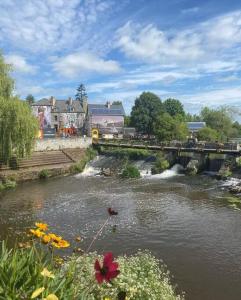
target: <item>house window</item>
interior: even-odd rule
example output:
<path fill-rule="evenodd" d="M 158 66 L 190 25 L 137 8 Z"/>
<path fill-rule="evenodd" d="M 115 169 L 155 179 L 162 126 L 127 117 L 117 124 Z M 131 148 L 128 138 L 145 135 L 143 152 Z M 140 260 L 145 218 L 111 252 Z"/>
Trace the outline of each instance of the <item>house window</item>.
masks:
<path fill-rule="evenodd" d="M 55 121 L 57 121 L 57 115 L 55 115 Z"/>

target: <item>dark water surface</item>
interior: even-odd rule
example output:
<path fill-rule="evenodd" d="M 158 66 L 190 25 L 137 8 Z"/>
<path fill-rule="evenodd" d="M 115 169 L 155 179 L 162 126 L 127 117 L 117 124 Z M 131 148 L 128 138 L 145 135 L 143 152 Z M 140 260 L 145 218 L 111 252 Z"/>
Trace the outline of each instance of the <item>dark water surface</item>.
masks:
<path fill-rule="evenodd" d="M 139 249 L 150 249 L 155 256 L 164 260 L 174 277 L 173 282 L 178 283 L 178 291 L 185 290 L 187 299 L 198 300 L 236 300 L 241 299 L 241 212 L 228 207 L 223 198 L 228 195 L 217 187 L 218 183 L 207 177 L 192 177 L 178 176 L 166 179 L 152 177 L 138 180 L 121 180 L 113 178 L 75 176 L 50 180 L 43 182 L 34 182 L 21 185 L 16 190 L 5 193 L 0 199 L 0 239 L 7 238 L 12 241 L 36 221 L 41 220 L 49 224 L 53 231 L 72 241 L 78 235 L 85 237 L 82 247 L 86 248 L 93 236 L 104 222 L 107 216 L 106 209 L 111 206 L 119 212 L 118 217 L 113 217 L 101 236 L 94 245 L 93 250 L 103 251 L 110 250 L 116 255 L 126 253 L 134 253 Z M 117 232 L 113 233 L 110 227 L 117 223 Z"/>

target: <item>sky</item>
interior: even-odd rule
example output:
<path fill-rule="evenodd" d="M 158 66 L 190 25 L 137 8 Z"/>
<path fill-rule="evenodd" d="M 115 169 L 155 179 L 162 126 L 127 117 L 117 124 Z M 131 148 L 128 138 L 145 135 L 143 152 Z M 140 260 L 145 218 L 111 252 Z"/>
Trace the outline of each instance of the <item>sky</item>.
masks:
<path fill-rule="evenodd" d="M 78 85 L 82 82 L 86 87 L 89 103 L 103 103 L 107 101 L 121 100 L 128 115 L 136 98 L 144 91 L 150 91 L 158 95 L 163 100 L 170 98 L 179 99 L 189 113 L 198 113 L 203 106 L 217 107 L 221 105 L 229 105 L 237 108 L 241 107 L 241 0 L 235 0 L 164 0 L 31 0 L 0 0 L 0 48 L 7 62 L 12 64 L 14 69 L 13 76 L 16 83 L 15 91 L 23 100 L 27 94 L 33 94 L 36 100 L 53 95 L 58 99 L 66 99 L 75 96 Z"/>

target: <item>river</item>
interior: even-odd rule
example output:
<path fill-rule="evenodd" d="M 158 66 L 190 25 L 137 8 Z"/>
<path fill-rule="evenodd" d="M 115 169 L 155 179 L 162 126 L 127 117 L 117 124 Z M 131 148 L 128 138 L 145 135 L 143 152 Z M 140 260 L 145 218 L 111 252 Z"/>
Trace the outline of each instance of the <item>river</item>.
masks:
<path fill-rule="evenodd" d="M 103 233 L 95 243 L 93 249 L 101 252 L 109 250 L 113 251 L 115 255 L 135 253 L 139 249 L 148 249 L 157 257 L 163 260 L 173 276 L 172 281 L 178 285 L 178 291 L 186 291 L 186 299 L 199 300 L 237 300 L 241 298 L 241 211 L 230 208 L 224 199 L 228 194 L 221 187 L 221 183 L 206 176 L 189 177 L 177 174 L 178 168 L 166 171 L 160 175 L 150 176 L 143 171 L 143 178 L 135 180 L 123 180 L 112 177 L 105 178 L 100 176 L 94 176 L 95 170 L 89 166 L 82 175 L 78 175 L 41 181 L 31 182 L 20 185 L 15 190 L 7 192 L 0 196 L 0 239 L 8 238 L 11 243 L 38 220 L 47 222 L 54 231 L 72 242 L 79 235 L 84 238 L 81 247 L 85 249 L 93 236 L 104 222 L 107 216 L 106 208 L 111 207 L 119 212 L 118 216 L 113 217 Z M 113 225 L 117 225 L 115 234 L 112 230 Z"/>

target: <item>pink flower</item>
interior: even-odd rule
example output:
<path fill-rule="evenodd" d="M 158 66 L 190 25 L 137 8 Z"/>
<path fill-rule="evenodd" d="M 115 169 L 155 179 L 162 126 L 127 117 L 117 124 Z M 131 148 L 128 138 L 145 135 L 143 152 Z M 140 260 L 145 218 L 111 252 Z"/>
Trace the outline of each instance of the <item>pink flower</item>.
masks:
<path fill-rule="evenodd" d="M 99 261 L 97 260 L 95 261 L 95 265 L 94 267 L 96 272 L 95 273 L 95 277 L 98 283 L 100 284 L 105 280 L 106 282 L 110 282 L 112 278 L 113 279 L 116 278 L 120 272 L 118 269 L 118 263 L 113 261 L 113 254 L 110 252 L 109 252 L 104 255 L 103 263 L 102 268 Z"/>

